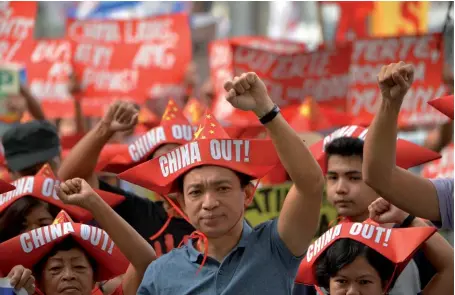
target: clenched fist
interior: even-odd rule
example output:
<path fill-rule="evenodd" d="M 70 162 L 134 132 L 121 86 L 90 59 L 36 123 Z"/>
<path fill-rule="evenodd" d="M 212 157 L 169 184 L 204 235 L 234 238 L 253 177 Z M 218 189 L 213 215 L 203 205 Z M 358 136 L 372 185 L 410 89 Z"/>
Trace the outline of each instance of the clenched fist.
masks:
<path fill-rule="evenodd" d="M 383 198 L 378 198 L 368 206 L 369 212 L 369 217 L 374 221 L 380 224 L 391 223 L 401 224 L 406 218 L 409 214 L 408 214 L 402 210 L 391 204 Z"/>
<path fill-rule="evenodd" d="M 65 204 L 76 205 L 89 211 L 92 206 L 89 204 L 96 198 L 100 198 L 87 182 L 85 180 L 78 178 L 74 178 L 61 183 L 60 185 L 55 187 L 57 195 Z"/>
<path fill-rule="evenodd" d="M 12 268 L 7 277 L 10 279 L 10 283 L 13 288 L 19 291 L 22 287 L 26 290 L 29 295 L 31 295 L 35 293 L 35 279 L 33 275 L 31 270 L 25 268 L 21 265 L 17 265 Z"/>
<path fill-rule="evenodd" d="M 125 131 L 129 130 L 135 127 L 137 123 L 138 119 L 138 110 L 133 103 L 129 102 L 116 101 L 109 106 L 108 110 L 103 119 L 103 122 L 109 126 L 109 128 L 112 132 Z"/>
<path fill-rule="evenodd" d="M 274 104 L 268 95 L 266 86 L 260 78 L 259 78 L 255 72 L 243 73 L 240 77 L 237 76 L 232 80 L 225 82 L 224 87 L 227 92 L 226 99 L 230 102 L 233 107 L 246 111 L 253 111 L 259 118 L 265 115 L 273 109 Z"/>
<path fill-rule="evenodd" d="M 407 64 L 402 61 L 398 63 L 393 63 L 382 67 L 380 72 L 377 77 L 379 87 L 381 91 L 383 99 L 392 102 L 401 104 L 404 97 L 407 92 L 411 86 L 413 82 L 414 78 L 414 68 L 411 64 Z"/>

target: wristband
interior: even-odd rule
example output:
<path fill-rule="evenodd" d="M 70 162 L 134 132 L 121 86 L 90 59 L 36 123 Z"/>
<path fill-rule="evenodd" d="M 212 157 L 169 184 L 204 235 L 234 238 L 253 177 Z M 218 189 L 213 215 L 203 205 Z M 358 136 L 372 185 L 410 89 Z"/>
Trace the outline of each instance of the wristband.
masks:
<path fill-rule="evenodd" d="M 260 118 L 259 119 L 261 123 L 263 125 L 268 123 L 274 119 L 280 112 L 280 108 L 275 104 L 271 111 L 266 114 Z"/>
<path fill-rule="evenodd" d="M 400 228 L 405 228 L 409 227 L 416 217 L 412 215 L 409 214 L 402 223 L 401 222 Z"/>

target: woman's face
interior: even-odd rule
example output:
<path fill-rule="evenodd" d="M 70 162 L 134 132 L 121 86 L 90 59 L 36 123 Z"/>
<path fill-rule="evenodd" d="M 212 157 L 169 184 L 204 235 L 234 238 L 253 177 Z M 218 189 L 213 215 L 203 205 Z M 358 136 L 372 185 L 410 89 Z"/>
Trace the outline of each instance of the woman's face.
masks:
<path fill-rule="evenodd" d="M 330 295 L 379 295 L 383 294 L 382 282 L 378 273 L 368 262 L 363 256 L 359 256 L 350 264 L 341 269 L 334 277 L 330 278 Z"/>
<path fill-rule="evenodd" d="M 44 267 L 42 275 L 42 282 L 39 282 L 45 295 L 90 295 L 94 286 L 94 275 L 93 270 L 84 252 L 77 248 L 72 249 L 67 251 L 59 251 L 53 256 L 49 258 Z"/>
<path fill-rule="evenodd" d="M 48 204 L 47 204 L 43 202 L 41 204 L 30 209 L 26 216 L 25 215 L 25 220 L 23 225 L 23 229 L 22 233 L 25 232 L 41 227 L 47 226 L 51 224 L 52 224 L 54 218 L 53 217 L 49 211 Z"/>

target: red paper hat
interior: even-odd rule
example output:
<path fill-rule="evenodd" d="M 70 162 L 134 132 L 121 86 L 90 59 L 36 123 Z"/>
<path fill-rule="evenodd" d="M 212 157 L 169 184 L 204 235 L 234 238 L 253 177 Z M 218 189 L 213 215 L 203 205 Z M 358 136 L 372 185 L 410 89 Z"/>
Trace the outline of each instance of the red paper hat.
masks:
<path fill-rule="evenodd" d="M 294 113 L 290 120 L 291 127 L 298 132 L 318 131 L 323 130 L 331 129 L 335 127 L 343 126 L 351 123 L 353 119 L 350 115 L 325 107 L 319 107 L 312 97 L 307 97 L 303 103 L 298 106 L 287 107 L 294 109 Z"/>
<path fill-rule="evenodd" d="M 175 143 L 180 145 L 188 142 L 192 140 L 195 127 L 190 124 L 181 111 L 171 98 L 163 115 L 159 126 L 152 129 L 129 145 L 125 150 L 118 153 L 112 160 L 112 165 L 116 165 L 116 169 L 103 168 L 104 171 L 119 173 L 136 165 L 143 162 L 156 151 L 156 149 L 165 144 Z M 112 166 L 110 162 L 108 166 Z"/>
<path fill-rule="evenodd" d="M 191 98 L 187 103 L 183 109 L 183 113 L 188 120 L 191 124 L 195 125 L 199 124 L 202 118 L 203 118 L 207 108 L 200 101 L 195 98 Z"/>
<path fill-rule="evenodd" d="M 2 194 L 16 189 L 17 188 L 13 185 L 1 179 L 0 180 L 0 194 Z"/>
<path fill-rule="evenodd" d="M 251 140 L 231 139 L 212 115 L 206 113 L 204 123 L 195 134 L 195 140 L 181 146 L 158 158 L 150 160 L 124 172 L 118 176 L 121 179 L 138 185 L 164 195 L 179 191 L 175 184 L 178 178 L 193 168 L 204 165 L 212 165 L 224 167 L 247 175 L 254 179 L 260 179 L 276 166 L 279 161 L 278 156 L 272 143 L 270 140 Z"/>
<path fill-rule="evenodd" d="M 404 169 L 407 169 L 432 161 L 441 157 L 440 154 L 410 142 L 402 139 L 397 139 L 396 158 L 396 165 Z M 311 152 L 320 165 L 323 171 L 326 172 L 327 166 L 327 161 L 325 151 L 325 146 L 335 139 L 341 137 L 355 137 L 364 140 L 367 134 L 368 129 L 354 125 L 343 127 L 335 131 L 310 147 Z"/>
<path fill-rule="evenodd" d="M 385 228 L 369 220 L 363 223 L 343 222 L 331 228 L 327 231 L 313 243 L 309 247 L 305 256 L 300 265 L 295 282 L 308 285 L 317 285 L 314 270 L 319 257 L 336 241 L 340 239 L 351 239 L 359 242 L 373 249 L 391 261 L 396 265 L 396 270 L 394 274 L 397 278 L 414 254 L 424 242 L 432 236 L 436 232 L 436 228 L 432 227 L 390 228 Z"/>
<path fill-rule="evenodd" d="M 448 117 L 452 120 L 454 120 L 454 96 L 452 95 L 448 95 L 450 96 L 447 96 L 430 100 L 428 103 L 429 104 Z"/>
<path fill-rule="evenodd" d="M 9 206 L 19 199 L 25 196 L 31 196 L 53 205 L 61 209 L 66 211 L 77 220 L 83 222 L 91 220 L 92 216 L 90 212 L 77 206 L 64 204 L 58 197 L 53 187 L 61 182 L 56 178 L 48 164 L 45 164 L 35 176 L 28 176 L 18 179 L 13 182 L 15 189 L 0 195 L 0 214 L 6 210 Z M 104 201 L 112 207 L 115 206 L 124 201 L 124 197 L 119 195 L 95 189 L 96 192 L 102 197 Z"/>
<path fill-rule="evenodd" d="M 138 119 L 138 125 L 141 125 L 146 127 L 149 129 L 156 127 L 159 123 L 160 121 L 158 116 L 156 115 L 150 110 L 144 106 L 140 109 Z"/>
<path fill-rule="evenodd" d="M 22 265 L 26 268 L 33 269 L 36 264 L 42 259 L 59 243 L 70 237 L 84 249 L 90 257 L 96 261 L 97 267 L 95 275 L 96 281 L 104 281 L 125 273 L 129 263 L 126 258 L 117 247 L 104 230 L 88 225 L 73 222 L 66 213 L 60 212 L 53 224 L 24 233 L 0 244 L 0 273 L 8 273 L 16 265 Z"/>

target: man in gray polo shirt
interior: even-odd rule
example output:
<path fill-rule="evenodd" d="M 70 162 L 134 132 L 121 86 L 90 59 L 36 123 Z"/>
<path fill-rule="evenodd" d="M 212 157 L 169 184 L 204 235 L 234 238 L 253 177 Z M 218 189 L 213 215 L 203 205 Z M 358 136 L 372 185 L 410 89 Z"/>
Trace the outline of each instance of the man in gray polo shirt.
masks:
<path fill-rule="evenodd" d="M 191 239 L 183 246 L 164 255 L 149 265 L 138 292 L 142 295 L 151 294 L 160 294 L 184 295 L 188 294 L 225 295 L 249 295 L 253 294 L 272 295 L 291 294 L 294 279 L 301 260 L 317 229 L 324 184 L 322 171 L 305 144 L 288 124 L 270 98 L 264 84 L 255 73 L 247 73 L 225 83 L 225 88 L 228 93 L 226 98 L 235 108 L 254 112 L 267 129 L 272 141 L 261 141 L 260 146 L 249 140 L 251 146 L 249 160 L 239 164 L 235 164 L 234 148 L 232 152 L 232 162 L 211 160 L 206 160 L 201 148 L 200 162 L 191 164 L 190 170 L 183 168 L 181 173 L 174 171 L 170 174 L 163 168 L 168 162 L 171 153 L 177 154 L 177 149 L 123 173 L 120 178 L 159 190 L 160 179 L 169 183 L 161 183 L 161 187 L 169 187 L 171 192 L 180 191 L 179 204 L 195 228 L 207 237 L 208 243 L 204 244 Z M 254 187 L 249 181 L 255 175 L 260 178 L 261 171 L 274 168 L 270 163 L 270 157 L 275 157 L 274 165 L 278 162 L 274 149 L 295 184 L 287 195 L 278 219 L 266 222 L 253 229 L 244 221 L 244 210 L 254 195 Z M 183 146 L 202 146 L 207 143 L 205 135 L 195 141 Z M 201 128 L 210 134 L 216 131 L 206 129 L 217 126 L 217 123 L 207 123 Z M 204 256 L 205 250 L 209 258 L 205 261 Z"/>
<path fill-rule="evenodd" d="M 404 211 L 416 216 L 437 222 L 442 222 L 442 228 L 453 230 L 454 225 L 453 214 L 454 190 L 454 179 L 440 179 L 430 180 L 419 176 L 395 166 L 396 143 L 398 117 L 403 100 L 414 79 L 414 69 L 412 65 L 400 62 L 381 67 L 381 71 L 378 76 L 378 82 L 382 95 L 381 104 L 370 127 L 365 141 L 364 152 L 363 171 L 364 181 L 382 197 Z"/>

